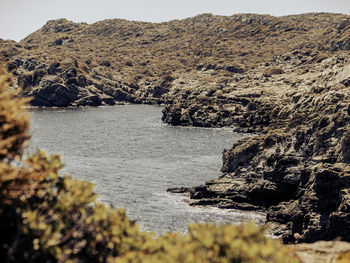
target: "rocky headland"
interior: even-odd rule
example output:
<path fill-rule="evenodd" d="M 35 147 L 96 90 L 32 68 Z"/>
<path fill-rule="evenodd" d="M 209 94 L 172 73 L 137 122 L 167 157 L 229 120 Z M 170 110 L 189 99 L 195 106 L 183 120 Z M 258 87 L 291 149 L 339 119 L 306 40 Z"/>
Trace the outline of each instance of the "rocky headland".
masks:
<path fill-rule="evenodd" d="M 192 189 L 169 189 L 174 192 L 184 192 L 191 196 L 191 205 L 213 205 L 221 208 L 265 211 L 269 222 L 273 222 L 275 234 L 281 235 L 285 243 L 308 242 L 338 238 L 350 241 L 350 48 L 350 16 L 337 14 L 315 13 L 284 17 L 244 14 L 227 17 L 206 14 L 186 19 L 157 24 L 122 20 L 106 20 L 93 24 L 75 23 L 62 19 L 48 22 L 45 26 L 18 43 L 11 41 L 0 41 L 0 65 L 11 74 L 15 86 L 23 87 L 22 96 L 33 96 L 32 105 L 51 107 L 111 105 L 118 103 L 135 103 L 164 104 L 163 121 L 172 125 L 189 125 L 207 127 L 230 127 L 236 131 L 253 133 L 223 152 L 222 176 Z"/>

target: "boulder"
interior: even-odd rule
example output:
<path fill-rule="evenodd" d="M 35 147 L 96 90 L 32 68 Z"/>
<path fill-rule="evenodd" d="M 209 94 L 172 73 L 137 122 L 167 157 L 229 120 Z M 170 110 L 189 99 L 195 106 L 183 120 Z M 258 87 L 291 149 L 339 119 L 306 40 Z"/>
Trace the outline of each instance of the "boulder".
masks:
<path fill-rule="evenodd" d="M 58 84 L 54 82 L 47 81 L 43 83 L 43 86 L 36 89 L 29 95 L 34 97 L 30 103 L 34 106 L 45 106 L 50 107 L 54 106 L 59 107 L 64 107 L 71 106 L 73 102 L 77 99 L 79 91 L 77 87 L 73 85 L 69 86 L 61 85 L 63 84 Z"/>

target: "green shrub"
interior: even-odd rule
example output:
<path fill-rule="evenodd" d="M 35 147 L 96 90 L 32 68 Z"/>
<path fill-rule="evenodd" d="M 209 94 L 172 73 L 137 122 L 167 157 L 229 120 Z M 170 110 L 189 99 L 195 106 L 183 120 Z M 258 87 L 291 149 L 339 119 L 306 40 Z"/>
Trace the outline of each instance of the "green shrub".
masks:
<path fill-rule="evenodd" d="M 0 79 L 0 161 L 3 161 L 5 158 L 12 159 L 16 156 L 20 156 L 22 150 L 25 142 L 29 139 L 28 133 L 29 127 L 28 115 L 26 113 L 24 109 L 25 104 L 27 101 L 26 99 L 18 98 L 18 92 L 14 91 L 10 92 L 6 92 L 9 88 L 8 78 L 3 75 Z"/>
<path fill-rule="evenodd" d="M 12 226 L 7 234 L 6 226 L 4 228 L 6 240 L 3 240 L 3 249 L 9 248 L 6 256 L 15 263 L 19 259 L 27 261 L 61 262 L 90 260 L 94 262 L 103 262 L 139 248 L 143 245 L 149 234 L 139 231 L 137 225 L 129 220 L 122 209 L 117 210 L 103 205 L 95 201 L 97 196 L 93 191 L 93 184 L 73 179 L 68 176 L 59 177 L 58 172 L 63 166 L 58 155 L 48 157 L 41 151 L 27 158 L 23 167 L 17 169 L 23 171 L 29 171 L 34 175 L 38 182 L 29 194 L 20 196 L 18 201 L 7 205 L 3 204 L 0 222 L 3 227 L 10 220 L 16 219 L 16 225 Z M 0 173 L 2 178 L 4 173 Z"/>
<path fill-rule="evenodd" d="M 253 223 L 239 226 L 204 224 L 193 224 L 188 227 L 188 234 L 183 236 L 178 234 L 170 233 L 160 237 L 154 242 L 149 244 L 141 251 L 128 253 L 119 260 L 114 262 L 130 263 L 153 262 L 151 263 L 170 262 L 194 263 L 196 262 L 207 263 L 211 262 L 215 263 L 242 262 L 299 262 L 297 258 L 292 259 L 292 251 L 284 247 L 276 240 L 266 238 L 264 229 L 256 227 Z"/>

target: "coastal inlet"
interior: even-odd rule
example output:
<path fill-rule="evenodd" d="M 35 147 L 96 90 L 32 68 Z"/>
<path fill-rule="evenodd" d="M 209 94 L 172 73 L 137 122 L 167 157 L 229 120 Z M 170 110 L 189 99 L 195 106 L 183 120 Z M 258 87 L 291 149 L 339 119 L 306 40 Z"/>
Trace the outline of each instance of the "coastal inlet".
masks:
<path fill-rule="evenodd" d="M 169 231 L 186 231 L 188 223 L 197 221 L 204 222 L 227 223 L 238 224 L 246 221 L 253 220 L 259 224 L 264 223 L 264 216 L 250 212 L 243 212 L 213 208 L 201 208 L 189 206 L 184 200 L 183 196 L 173 195 L 166 192 L 166 188 L 186 186 L 190 187 L 202 184 L 206 181 L 218 177 L 222 163 L 221 158 L 223 149 L 231 146 L 233 142 L 244 136 L 229 129 L 212 129 L 184 127 L 172 127 L 161 122 L 161 107 L 145 105 L 120 105 L 111 107 L 68 109 L 41 109 L 32 111 L 31 144 L 28 151 L 33 152 L 37 149 L 43 149 L 50 153 L 62 154 L 63 160 L 66 166 L 63 172 L 82 180 L 86 180 L 96 184 L 96 192 L 100 194 L 100 201 L 118 207 L 124 207 L 130 218 L 137 220 L 141 227 L 159 234 Z"/>

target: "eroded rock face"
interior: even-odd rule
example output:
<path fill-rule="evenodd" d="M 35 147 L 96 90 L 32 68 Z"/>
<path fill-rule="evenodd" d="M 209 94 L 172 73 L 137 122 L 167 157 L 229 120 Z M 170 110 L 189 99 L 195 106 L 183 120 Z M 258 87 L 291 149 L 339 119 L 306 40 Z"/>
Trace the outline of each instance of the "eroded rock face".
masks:
<path fill-rule="evenodd" d="M 75 85 L 71 85 L 65 86 L 66 85 L 56 84 L 55 82 L 45 81 L 41 87 L 35 90 L 30 95 L 34 97 L 31 103 L 34 106 L 51 106 L 63 107 L 70 106 L 77 98 L 79 92 Z"/>
<path fill-rule="evenodd" d="M 17 77 L 17 85 L 23 88 L 22 96 L 32 97 L 31 105 L 41 107 L 93 106 L 114 105 L 117 103 L 144 103 L 155 104 L 163 102 L 163 95 L 169 90 L 165 81 L 159 80 L 153 82 L 149 82 L 147 88 L 141 88 L 136 85 L 123 82 L 117 76 L 113 78 L 106 78 L 93 71 L 88 74 L 82 74 L 73 66 L 65 69 L 58 63 L 53 63 L 49 65 L 38 62 L 35 58 L 24 59 L 15 58 L 9 62 L 9 68 Z"/>
<path fill-rule="evenodd" d="M 339 57 L 333 57 L 318 65 L 313 68 L 314 72 L 302 77 L 310 80 L 310 85 L 300 82 L 300 86 L 290 90 L 285 89 L 285 93 L 272 103 L 268 111 L 261 102 L 253 111 L 264 112 L 270 116 L 269 124 L 266 129 L 256 129 L 264 132 L 258 135 L 249 136 L 234 143 L 232 148 L 223 151 L 223 158 L 222 175 L 217 179 L 208 182 L 204 185 L 189 190 L 192 205 L 213 205 L 224 208 L 253 209 L 266 211 L 268 221 L 284 225 L 284 229 L 279 231 L 284 241 L 288 243 L 301 242 L 312 242 L 318 240 L 331 240 L 338 237 L 350 242 L 350 205 L 350 156 L 349 152 L 350 140 L 350 94 L 348 88 L 343 84 L 350 66 L 348 57 L 343 57 L 340 64 Z M 287 83 L 295 83 L 293 75 L 284 76 Z M 246 106 L 247 115 L 252 114 Z M 258 98 L 263 100 L 263 95 Z M 255 125 L 251 126 L 255 131 Z"/>

